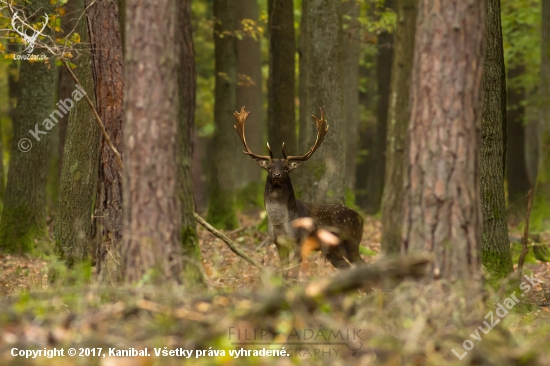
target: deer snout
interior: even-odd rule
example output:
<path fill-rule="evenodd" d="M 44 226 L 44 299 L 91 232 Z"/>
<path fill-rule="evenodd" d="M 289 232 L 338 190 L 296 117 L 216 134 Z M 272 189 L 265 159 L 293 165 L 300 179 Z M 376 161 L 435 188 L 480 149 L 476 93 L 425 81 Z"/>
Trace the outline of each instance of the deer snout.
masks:
<path fill-rule="evenodd" d="M 272 177 L 275 178 L 279 178 L 281 177 L 281 173 L 272 173 Z"/>

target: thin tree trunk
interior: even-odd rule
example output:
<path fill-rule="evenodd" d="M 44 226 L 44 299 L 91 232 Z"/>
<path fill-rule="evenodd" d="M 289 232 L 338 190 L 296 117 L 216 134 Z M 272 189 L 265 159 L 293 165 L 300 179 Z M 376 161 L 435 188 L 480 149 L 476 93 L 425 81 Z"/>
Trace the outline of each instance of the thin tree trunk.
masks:
<path fill-rule="evenodd" d="M 302 175 L 301 183 L 302 197 L 305 201 L 319 203 L 345 203 L 345 164 L 346 160 L 345 135 L 345 126 L 342 95 L 341 40 L 340 2 L 329 0 L 304 0 L 302 3 L 306 10 L 302 14 L 302 22 L 307 22 L 306 31 L 302 35 L 302 42 L 306 42 L 306 46 L 301 50 L 308 53 L 304 59 L 307 63 L 304 68 L 304 81 L 307 95 L 303 104 L 304 114 L 309 116 L 304 123 L 304 131 L 300 131 L 300 145 L 308 149 L 313 145 L 316 134 L 316 129 L 311 114 L 319 115 L 319 108 L 323 108 L 324 114 L 330 128 L 320 149 L 301 167 Z M 298 152 L 304 154 L 307 150 Z"/>
<path fill-rule="evenodd" d="M 268 95 L 269 102 L 268 113 L 268 139 L 276 157 L 281 155 L 280 151 L 283 141 L 285 144 L 285 151 L 289 154 L 296 155 L 297 147 L 295 113 L 295 56 L 296 48 L 293 10 L 293 0 L 268 0 L 270 52 L 270 65 Z"/>
<path fill-rule="evenodd" d="M 77 95 L 77 90 L 74 85 L 70 100 L 75 104 L 70 113 L 64 150 L 63 163 L 60 179 L 59 195 L 54 223 L 54 230 L 53 234 L 55 251 L 59 258 L 69 267 L 85 260 L 91 259 L 94 255 L 93 246 L 93 240 L 95 236 L 95 229 L 93 216 L 97 183 L 97 170 L 99 155 L 100 132 L 92 110 L 85 100 L 80 100 Z M 88 53 L 83 53 L 76 63 L 77 67 L 74 72 L 84 90 L 93 101 L 95 92 L 91 63 L 91 59 Z M 83 17 L 77 27 L 83 45 L 89 45 L 89 40 L 86 21 Z M 78 0 L 78 18 L 84 10 L 84 0 Z"/>
<path fill-rule="evenodd" d="M 192 34 L 191 13 L 191 0 L 186 0 L 179 3 L 178 14 L 178 35 L 177 40 L 180 53 L 179 57 L 181 63 L 178 70 L 179 110 L 178 142 L 179 146 L 180 162 L 178 166 L 178 187 L 181 203 L 181 240 L 183 251 L 182 263 L 183 271 L 183 279 L 186 285 L 191 286 L 198 285 L 205 286 L 202 270 L 202 257 L 196 229 L 196 222 L 194 216 L 195 208 L 192 171 L 192 145 L 191 140 L 193 132 L 194 122 L 196 86 L 195 54 Z"/>
<path fill-rule="evenodd" d="M 178 193 L 178 129 L 178 57 L 176 35 L 178 11 L 178 3 L 174 0 L 144 0 L 128 3 L 126 11 L 127 33 L 125 56 L 125 77 L 124 104 L 125 122 L 123 131 L 125 151 L 123 189 L 123 241 L 122 250 L 124 279 L 128 282 L 143 280 L 161 283 L 168 281 L 180 282 L 182 269 L 181 222 L 181 211 Z"/>
<path fill-rule="evenodd" d="M 236 16 L 233 4 L 228 0 L 214 0 L 214 15 L 216 22 L 214 29 L 215 59 L 215 97 L 214 116 L 216 128 L 212 143 L 211 176 L 207 221 L 218 229 L 235 229 L 238 224 L 235 209 L 235 176 L 237 168 L 235 162 L 238 156 L 242 154 L 237 147 L 239 142 L 232 123 L 228 122 L 235 110 L 236 98 L 236 44 L 233 36 Z"/>
<path fill-rule="evenodd" d="M 54 66 L 39 62 L 22 61 L 20 68 L 19 86 L 17 96 L 17 105 L 13 117 L 13 127 L 14 133 L 5 193 L 4 206 L 0 223 L 0 249 L 9 252 L 27 252 L 34 248 L 36 239 L 41 241 L 46 238 L 46 178 L 48 170 L 48 152 L 50 140 L 49 131 L 42 122 L 47 119 L 53 108 L 54 90 L 56 70 Z M 40 7 L 50 10 L 49 0 L 38 0 L 27 6 L 26 11 L 31 14 Z M 35 132 L 35 126 L 46 134 L 41 134 L 35 139 L 28 130 Z M 37 54 L 45 51 L 36 47 L 33 53 Z M 47 124 L 50 129 L 53 125 Z"/>
<path fill-rule="evenodd" d="M 501 22 L 500 0 L 488 0 L 486 28 L 486 46 L 485 59 L 483 67 L 483 105 L 481 131 L 480 166 L 480 183 L 483 220 L 482 225 L 482 262 L 492 276 L 492 280 L 504 278 L 513 270 L 508 238 L 507 221 L 504 188 L 504 177 L 506 138 L 506 83 Z"/>
<path fill-rule="evenodd" d="M 359 11 L 359 3 L 355 1 L 342 2 L 342 13 L 345 17 L 341 20 L 346 27 L 343 26 L 342 49 L 342 59 L 343 81 L 343 87 L 344 119 L 346 122 L 346 185 L 349 192 L 354 192 L 355 186 L 355 175 L 359 138 L 358 134 L 359 116 L 359 84 L 360 34 L 360 25 L 358 21 Z"/>
<path fill-rule="evenodd" d="M 97 2 L 93 0 L 86 0 L 90 42 L 92 46 L 92 61 L 97 109 L 110 140 L 119 153 L 123 154 L 123 107 L 124 75 L 122 47 L 119 29 L 119 14 L 117 2 L 113 0 Z M 96 264 L 96 273 L 99 280 L 113 283 L 122 281 L 120 245 L 122 241 L 122 205 L 123 201 L 122 184 L 122 170 L 116 162 L 115 156 L 102 135 L 100 139 L 100 157 L 95 207 L 95 223 L 97 232 L 95 256 Z"/>
<path fill-rule="evenodd" d="M 237 41 L 237 59 L 236 63 L 237 73 L 236 110 L 240 110 L 243 105 L 251 112 L 247 122 L 247 142 L 252 151 L 262 151 L 265 145 L 263 136 L 265 116 L 263 104 L 262 77 L 262 63 L 260 41 L 259 37 L 255 39 L 248 35 Z M 237 185 L 240 189 L 246 187 L 252 197 L 257 196 L 263 188 L 261 184 L 261 170 L 255 162 L 242 153 L 238 158 L 239 173 Z M 237 16 L 237 30 L 243 30 L 242 20 L 246 19 L 258 22 L 259 16 L 258 0 L 238 0 L 235 4 Z"/>
<path fill-rule="evenodd" d="M 403 208 L 403 186 L 406 160 L 407 134 L 410 115 L 409 110 L 409 100 L 410 80 L 414 54 L 414 46 L 418 0 L 397 0 L 397 26 L 394 38 L 394 52 L 392 70 L 391 92 L 388 111 L 388 132 L 386 142 L 386 154 L 385 183 L 382 204 L 382 233 L 381 248 L 386 253 L 399 253 L 401 244 L 401 228 Z"/>
<path fill-rule="evenodd" d="M 429 251 L 434 253 L 435 261 L 429 265 L 429 273 L 436 278 L 440 276 L 449 280 L 475 280 L 469 285 L 474 294 L 479 290 L 481 235 L 481 215 L 479 191 L 479 173 L 478 148 L 481 112 L 481 87 L 486 6 L 484 1 L 466 2 L 459 0 L 446 0 L 439 2 L 432 0 L 421 0 L 419 6 L 411 84 L 411 114 L 409 126 L 409 167 L 406 175 L 404 212 L 403 249 L 407 254 L 417 251 Z"/>

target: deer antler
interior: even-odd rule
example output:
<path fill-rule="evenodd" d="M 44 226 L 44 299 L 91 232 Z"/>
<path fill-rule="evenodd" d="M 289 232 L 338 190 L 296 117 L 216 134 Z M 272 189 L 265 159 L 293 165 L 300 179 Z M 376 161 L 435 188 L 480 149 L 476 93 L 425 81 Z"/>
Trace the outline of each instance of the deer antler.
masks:
<path fill-rule="evenodd" d="M 273 158 L 272 152 L 268 142 L 267 145 L 271 156 L 264 156 L 255 154 L 251 151 L 247 145 L 245 135 L 245 123 L 248 116 L 250 112 L 246 111 L 244 105 L 239 112 L 234 112 L 235 119 L 237 124 L 234 127 L 238 134 L 240 139 L 246 149 L 242 152 L 258 160 L 269 160 Z"/>
<path fill-rule="evenodd" d="M 284 142 L 282 148 L 282 153 L 284 158 L 289 161 L 307 161 L 310 157 L 322 143 L 324 139 L 325 135 L 329 128 L 324 117 L 323 109 L 319 107 L 321 115 L 319 119 L 315 115 L 311 115 L 315 120 L 317 127 L 317 135 L 316 140 L 314 144 L 306 154 L 299 156 L 286 156 L 284 149 Z"/>

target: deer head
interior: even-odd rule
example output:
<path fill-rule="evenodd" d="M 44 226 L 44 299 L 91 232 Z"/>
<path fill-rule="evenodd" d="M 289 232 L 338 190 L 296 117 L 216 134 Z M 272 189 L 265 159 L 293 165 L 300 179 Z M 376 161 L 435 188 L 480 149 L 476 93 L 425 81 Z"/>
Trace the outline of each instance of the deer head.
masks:
<path fill-rule="evenodd" d="M 314 144 L 306 154 L 298 156 L 287 156 L 284 150 L 284 141 L 282 145 L 282 151 L 283 159 L 274 159 L 269 143 L 267 145 L 269 152 L 269 156 L 265 156 L 254 154 L 247 145 L 245 135 L 245 122 L 250 112 L 246 111 L 243 106 L 240 112 L 235 112 L 234 114 L 237 124 L 234 126 L 244 146 L 243 153 L 251 157 L 257 162 L 259 166 L 268 171 L 268 178 L 274 186 L 283 186 L 288 179 L 289 172 L 295 169 L 304 161 L 308 160 L 321 144 L 323 142 L 325 135 L 328 130 L 328 126 L 324 117 L 323 110 L 320 108 L 321 115 L 319 119 L 314 115 L 312 116 L 316 122 L 317 130 L 317 136 Z"/>
<path fill-rule="evenodd" d="M 49 18 L 45 12 L 45 18 L 42 29 L 38 31 L 34 29 L 28 25 L 18 16 L 18 12 L 15 12 L 11 20 L 11 24 L 15 32 L 16 32 L 23 38 L 24 42 L 28 45 L 25 49 L 28 53 L 32 53 L 34 49 L 34 45 L 39 35 L 41 35 L 47 25 Z M 32 30 L 33 34 L 29 36 L 25 31 L 25 26 Z M 15 23 L 17 19 L 22 23 L 21 28 L 18 28 Z"/>

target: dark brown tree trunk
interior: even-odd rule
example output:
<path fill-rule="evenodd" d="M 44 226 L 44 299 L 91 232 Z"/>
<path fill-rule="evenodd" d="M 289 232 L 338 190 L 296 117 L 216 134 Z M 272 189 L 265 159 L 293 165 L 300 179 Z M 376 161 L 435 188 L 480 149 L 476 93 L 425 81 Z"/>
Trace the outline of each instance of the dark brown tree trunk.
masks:
<path fill-rule="evenodd" d="M 329 0 L 306 0 L 302 2 L 304 9 L 302 16 L 302 22 L 308 22 L 302 29 L 302 53 L 306 52 L 302 70 L 305 74 L 302 79 L 305 96 L 305 103 L 301 103 L 301 108 L 304 108 L 304 130 L 300 130 L 300 145 L 303 150 L 298 153 L 303 154 L 313 145 L 316 134 L 315 124 L 311 116 L 313 114 L 319 115 L 319 108 L 323 108 L 330 129 L 326 136 L 322 146 L 301 168 L 301 178 L 300 187 L 303 199 L 308 202 L 345 203 L 345 164 L 346 160 L 345 135 L 345 127 L 342 92 L 341 43 L 340 2 Z"/>
<path fill-rule="evenodd" d="M 488 0 L 486 27 L 486 44 L 485 59 L 483 67 L 483 103 L 481 133 L 480 166 L 480 182 L 483 219 L 482 226 L 482 263 L 492 276 L 492 280 L 504 278 L 513 270 L 508 235 L 506 209 L 504 189 L 504 177 L 506 138 L 506 76 L 505 72 L 500 9 L 500 0 Z"/>
<path fill-rule="evenodd" d="M 242 39 L 236 41 L 237 45 L 237 89 L 235 110 L 239 110 L 244 105 L 251 113 L 247 122 L 247 142 L 252 151 L 262 151 L 265 145 L 263 136 L 265 116 L 263 103 L 262 78 L 262 63 L 260 41 L 260 36 L 254 37 L 245 34 Z M 263 190 L 261 172 L 254 160 L 249 158 L 242 153 L 238 158 L 239 171 L 237 184 L 238 188 L 246 188 L 247 192 L 246 196 L 254 197 Z M 258 0 L 237 0 L 235 4 L 237 16 L 236 30 L 243 30 L 242 20 L 259 21 L 259 15 Z"/>
<path fill-rule="evenodd" d="M 275 157 L 281 157 L 281 146 L 284 141 L 287 154 L 297 155 L 297 147 L 295 113 L 295 56 L 296 48 L 293 10 L 293 0 L 268 0 L 268 6 L 269 22 L 268 26 L 270 43 L 270 68 L 268 94 L 269 103 L 268 112 L 268 139 L 273 150 Z"/>
<path fill-rule="evenodd" d="M 469 285 L 474 294 L 479 290 L 481 235 L 481 211 L 480 207 L 478 146 L 481 114 L 481 87 L 486 6 L 484 1 L 466 2 L 462 0 L 421 0 L 419 6 L 411 84 L 411 116 L 409 126 L 409 167 L 406 175 L 404 212 L 403 249 L 407 253 L 418 251 L 434 252 L 435 260 L 429 267 L 429 273 L 436 278 L 440 276 L 449 280 L 476 281 Z"/>
<path fill-rule="evenodd" d="M 358 134 L 359 116 L 359 86 L 360 32 L 360 25 L 358 20 L 359 12 L 359 2 L 355 1 L 342 2 L 343 25 L 342 48 L 342 59 L 343 81 L 343 88 L 344 118 L 346 125 L 346 185 L 349 193 L 354 192 L 355 186 L 355 175 L 359 138 Z"/>
<path fill-rule="evenodd" d="M 119 28 L 118 7 L 116 0 L 109 0 L 98 2 L 91 0 L 86 0 L 88 23 L 90 27 L 89 36 L 92 48 L 92 61 L 97 109 L 110 140 L 119 153 L 123 155 L 123 109 L 124 73 L 122 47 Z M 100 159 L 99 164 L 97 194 L 95 205 L 95 222 L 97 234 L 95 255 L 96 265 L 96 273 L 99 280 L 114 283 L 122 281 L 120 245 L 122 241 L 122 203 L 123 199 L 122 186 L 122 168 L 117 163 L 113 152 L 108 145 L 103 135 L 100 137 Z"/>
<path fill-rule="evenodd" d="M 125 153 L 123 188 L 123 241 L 122 250 L 124 279 L 128 282 L 149 281 L 159 284 L 168 281 L 180 282 L 182 269 L 181 224 L 181 211 L 178 193 L 178 129 L 178 56 L 176 35 L 178 11 L 178 3 L 174 0 L 143 0 L 138 2 L 129 2 L 126 9 L 127 33 L 125 56 L 125 72 L 124 107 L 125 121 L 123 132 Z"/>
<path fill-rule="evenodd" d="M 385 183 L 382 204 L 382 235 L 381 248 L 386 253 L 399 253 L 401 245 L 401 228 L 403 208 L 403 192 L 404 174 L 407 170 L 405 166 L 407 158 L 406 154 L 408 125 L 410 116 L 409 109 L 409 100 L 410 80 L 414 54 L 414 44 L 418 4 L 418 0 L 397 0 L 397 25 L 394 37 L 394 50 L 392 72 L 391 90 L 387 120 L 388 131 L 386 140 Z"/>
<path fill-rule="evenodd" d="M 54 224 L 54 231 L 53 236 L 56 255 L 69 267 L 81 262 L 92 258 L 95 254 L 93 250 L 93 240 L 95 236 L 95 229 L 93 216 L 97 183 L 97 170 L 99 155 L 100 132 L 92 110 L 83 96 L 79 101 L 75 97 L 74 81 L 71 96 L 74 106 L 70 111 L 63 159 L 64 163 L 61 171 L 59 193 Z M 86 51 L 76 62 L 77 67 L 74 72 L 83 88 L 89 97 L 94 100 L 95 91 L 90 56 Z M 82 18 L 76 28 L 81 38 L 82 44 L 88 47 L 89 41 L 86 20 Z M 78 0 L 78 19 L 84 10 L 84 0 Z"/>
<path fill-rule="evenodd" d="M 208 214 L 206 220 L 218 229 L 235 229 L 238 224 L 235 209 L 235 177 L 237 168 L 235 162 L 242 153 L 238 148 L 239 140 L 230 121 L 235 110 L 236 100 L 236 47 L 234 33 L 236 18 L 234 4 L 228 0 L 214 0 L 214 16 L 217 20 L 214 29 L 215 59 L 215 97 L 214 116 L 216 128 L 212 142 L 212 157 L 209 162 L 211 170 Z"/>
<path fill-rule="evenodd" d="M 522 219 L 525 213 L 527 205 L 527 200 L 526 196 L 531 186 L 528 178 L 525 157 L 525 128 L 524 124 L 525 116 L 525 108 L 522 104 L 525 98 L 525 91 L 524 87 L 513 83 L 512 81 L 520 77 L 525 71 L 523 66 L 518 66 L 508 71 L 508 80 L 511 81 L 508 88 L 507 142 L 506 175 L 508 186 L 508 205 L 512 207 L 507 211 L 513 221 L 517 222 Z"/>
<path fill-rule="evenodd" d="M 371 160 L 372 174 L 369 174 L 367 188 L 367 202 L 365 208 L 366 212 L 370 214 L 375 214 L 380 210 L 384 184 L 385 172 L 385 161 L 388 111 L 389 99 L 392 75 L 393 51 L 393 34 L 383 31 L 378 37 L 378 52 L 376 64 L 377 88 L 377 98 L 376 114 L 377 118 L 374 142 L 370 151 L 369 157 Z M 385 7 L 391 9 L 395 9 L 395 0 L 385 0 Z"/>
<path fill-rule="evenodd" d="M 178 145 L 180 159 L 178 170 L 178 186 L 181 208 L 181 231 L 183 279 L 186 286 L 205 285 L 202 273 L 202 257 L 196 229 L 196 222 L 194 216 L 195 208 L 192 171 L 192 147 L 191 138 L 193 133 L 195 108 L 196 80 L 195 59 L 191 18 L 191 0 L 179 1 L 178 16 L 178 34 L 177 39 L 179 50 L 180 65 L 178 71 L 179 108 Z"/>
<path fill-rule="evenodd" d="M 17 105 L 13 117 L 13 127 L 14 133 L 11 151 L 4 203 L 0 225 L 0 250 L 8 252 L 27 252 L 34 248 L 36 239 L 42 242 L 46 237 L 46 178 L 48 170 L 48 153 L 50 137 L 43 123 L 53 108 L 56 68 L 46 63 L 22 61 L 20 68 L 19 86 L 17 96 Z M 31 14 L 39 8 L 51 10 L 48 0 L 38 0 L 26 6 L 26 14 Z M 33 137 L 29 131 L 35 131 L 35 125 L 38 130 L 46 133 Z M 45 51 L 35 46 L 34 54 L 38 54 Z M 54 126 L 48 125 L 50 129 Z"/>

